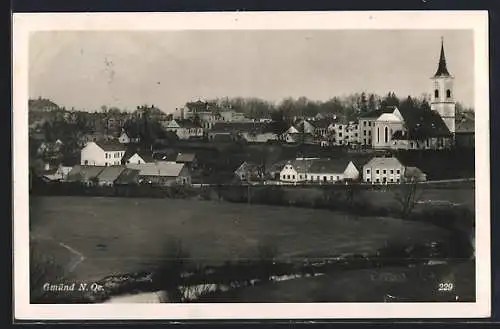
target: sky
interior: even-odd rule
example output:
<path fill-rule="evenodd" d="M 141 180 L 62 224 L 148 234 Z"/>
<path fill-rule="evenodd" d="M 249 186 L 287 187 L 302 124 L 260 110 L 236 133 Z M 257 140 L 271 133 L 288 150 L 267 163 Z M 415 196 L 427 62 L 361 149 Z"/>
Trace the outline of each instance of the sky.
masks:
<path fill-rule="evenodd" d="M 260 30 L 206 31 L 116 31 L 84 31 L 36 32 L 31 35 L 29 47 L 29 98 L 45 97 L 61 106 L 90 111 L 99 110 L 103 104 L 133 111 L 139 104 L 153 104 L 168 113 L 190 101 L 209 99 L 220 97 L 258 97 L 275 103 L 287 97 L 297 98 L 302 96 L 320 101 L 357 92 L 371 92 L 383 95 L 392 90 L 400 97 L 417 96 L 431 91 L 430 77 L 436 72 L 443 37 L 448 70 L 455 78 L 455 97 L 466 106 L 474 105 L 474 48 L 472 31 L 462 30 L 342 30 L 266 31 Z"/>

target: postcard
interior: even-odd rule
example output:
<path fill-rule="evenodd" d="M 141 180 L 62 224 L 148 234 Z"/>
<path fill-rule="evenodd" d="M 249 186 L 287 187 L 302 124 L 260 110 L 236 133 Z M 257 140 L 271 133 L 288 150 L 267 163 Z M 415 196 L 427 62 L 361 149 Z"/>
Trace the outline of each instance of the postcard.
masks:
<path fill-rule="evenodd" d="M 488 318 L 491 310 L 490 245 L 488 14 L 484 11 L 444 11 L 368 12 L 94 13 L 13 14 L 14 317 L 19 320 L 240 319 Z"/>

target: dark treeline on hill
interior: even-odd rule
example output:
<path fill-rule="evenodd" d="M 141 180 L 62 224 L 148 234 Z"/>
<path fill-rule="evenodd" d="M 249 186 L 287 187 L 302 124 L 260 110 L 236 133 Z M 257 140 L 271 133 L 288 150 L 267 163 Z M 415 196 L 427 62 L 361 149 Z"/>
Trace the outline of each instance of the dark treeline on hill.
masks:
<path fill-rule="evenodd" d="M 339 97 L 334 97 L 326 101 L 317 101 L 311 100 L 305 97 L 293 98 L 286 98 L 278 103 L 274 103 L 258 98 L 245 98 L 241 97 L 229 98 L 228 97 L 212 99 L 205 102 L 187 102 L 185 107 L 192 111 L 219 110 L 230 108 L 238 112 L 246 114 L 249 118 L 272 118 L 273 113 L 279 113 L 283 118 L 288 119 L 298 116 L 309 117 L 313 117 L 319 114 L 330 115 L 334 115 L 341 119 L 348 120 L 356 120 L 360 115 L 387 106 L 430 107 L 425 95 L 418 97 L 406 96 L 408 97 L 398 97 L 393 91 L 384 96 L 362 92 Z M 473 110 L 465 107 L 461 104 L 457 102 L 457 113 L 472 112 Z"/>

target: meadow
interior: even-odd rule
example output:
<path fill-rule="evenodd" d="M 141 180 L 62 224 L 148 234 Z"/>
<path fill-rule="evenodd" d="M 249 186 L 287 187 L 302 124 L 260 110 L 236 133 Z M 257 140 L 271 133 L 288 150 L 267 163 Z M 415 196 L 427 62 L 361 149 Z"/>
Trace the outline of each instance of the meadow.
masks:
<path fill-rule="evenodd" d="M 325 210 L 195 200 L 88 197 L 32 197 L 30 199 L 30 234 L 37 242 L 35 247 L 51 255 L 71 272 L 72 277 L 83 280 L 95 280 L 110 274 L 152 270 L 164 256 L 167 243 L 172 240 L 179 240 L 190 254 L 190 260 L 201 265 L 217 265 L 227 261 L 256 258 L 259 245 L 268 243 L 276 247 L 278 259 L 289 261 L 295 259 L 331 257 L 341 254 L 371 253 L 391 242 L 426 243 L 445 238 L 448 233 L 431 225 L 385 217 L 353 217 L 344 213 Z"/>

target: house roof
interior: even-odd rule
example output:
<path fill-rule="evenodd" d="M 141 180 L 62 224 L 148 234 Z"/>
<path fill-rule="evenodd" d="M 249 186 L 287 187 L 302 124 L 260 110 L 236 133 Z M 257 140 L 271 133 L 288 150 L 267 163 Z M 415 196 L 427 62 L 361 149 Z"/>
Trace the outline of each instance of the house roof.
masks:
<path fill-rule="evenodd" d="M 118 142 L 114 141 L 97 141 L 96 144 L 105 151 L 125 151 L 126 149 L 126 147 L 122 144 Z"/>
<path fill-rule="evenodd" d="M 393 157 L 374 157 L 364 166 L 373 167 L 397 167 L 402 166 L 402 164 L 397 158 Z"/>
<path fill-rule="evenodd" d="M 177 155 L 176 160 L 174 161 L 179 162 L 193 162 L 195 159 L 196 155 L 193 153 L 183 153 L 179 152 Z"/>
<path fill-rule="evenodd" d="M 137 170 L 129 168 L 124 168 L 120 175 L 117 178 L 114 182 L 116 183 L 114 184 L 128 184 L 137 182 L 140 170 Z"/>
<path fill-rule="evenodd" d="M 234 133 L 245 132 L 258 134 L 259 133 L 264 133 L 273 132 L 272 125 L 266 122 L 218 122 L 213 125 L 212 132 L 221 133 Z"/>
<path fill-rule="evenodd" d="M 405 108 L 401 107 L 399 110 L 403 118 L 409 137 L 407 138 L 416 139 L 423 139 L 431 137 L 446 137 L 451 135 L 449 130 L 439 114 L 435 111 L 433 111 L 429 108 L 421 108 L 417 107 Z"/>
<path fill-rule="evenodd" d="M 132 148 L 133 149 L 128 149 L 123 157 L 122 161 L 126 162 L 127 161 L 134 155 L 136 154 L 142 158 L 145 162 L 150 162 L 154 161 L 153 155 L 152 152 L 145 150 L 136 149 Z"/>
<path fill-rule="evenodd" d="M 126 164 L 127 168 L 132 169 L 139 170 L 139 176 L 150 176 L 173 177 L 178 177 L 180 173 L 184 167 L 184 164 L 180 163 L 173 162 L 167 161 L 159 161 L 154 163 L 136 164 Z"/>
<path fill-rule="evenodd" d="M 254 171 L 258 170 L 261 166 L 261 165 L 248 161 L 243 161 L 245 162 L 241 163 L 235 171 L 236 173 L 244 171 Z"/>
<path fill-rule="evenodd" d="M 120 166 L 110 166 L 105 168 L 98 174 L 97 178 L 101 181 L 113 182 L 118 178 L 125 168 L 126 167 Z"/>
<path fill-rule="evenodd" d="M 401 122 L 401 118 L 396 115 L 393 113 L 383 113 L 377 120 L 377 121 L 392 122 Z"/>
<path fill-rule="evenodd" d="M 360 115 L 360 118 L 368 119 L 372 118 L 375 119 L 379 118 L 382 114 L 387 113 L 392 113 L 397 108 L 393 106 L 388 106 L 386 107 L 368 112 Z"/>
<path fill-rule="evenodd" d="M 455 132 L 458 133 L 474 133 L 475 131 L 475 121 L 473 120 L 466 119 L 456 122 L 455 128 Z"/>
<path fill-rule="evenodd" d="M 93 166 L 81 165 L 77 165 L 72 168 L 72 169 L 68 174 L 67 180 L 72 181 L 89 180 L 98 176 L 106 167 L 102 166 Z"/>
<path fill-rule="evenodd" d="M 318 160 L 313 160 L 311 167 L 309 169 L 310 172 L 315 173 L 343 173 L 351 161 L 348 159 L 320 159 Z"/>
<path fill-rule="evenodd" d="M 177 124 L 182 128 L 203 128 L 198 124 L 197 124 L 192 121 L 188 119 L 176 119 Z"/>
<path fill-rule="evenodd" d="M 407 177 L 420 177 L 424 175 L 425 175 L 419 168 L 410 166 L 405 168 L 404 176 Z"/>
<path fill-rule="evenodd" d="M 327 118 L 323 118 L 316 120 L 311 123 L 315 128 L 320 128 L 320 129 L 324 128 L 328 128 L 331 124 L 335 122 L 335 120 Z"/>
<path fill-rule="evenodd" d="M 313 160 L 300 160 L 294 159 L 296 160 L 292 160 L 289 162 L 297 172 L 303 172 L 310 171 L 310 169 L 313 163 Z"/>

